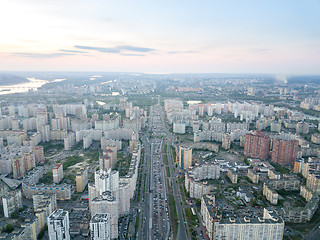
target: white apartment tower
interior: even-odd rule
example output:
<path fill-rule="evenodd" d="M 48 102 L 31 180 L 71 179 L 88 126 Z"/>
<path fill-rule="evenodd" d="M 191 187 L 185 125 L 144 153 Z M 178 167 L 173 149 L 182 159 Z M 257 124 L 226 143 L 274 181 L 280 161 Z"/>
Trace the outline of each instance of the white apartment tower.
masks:
<path fill-rule="evenodd" d="M 68 211 L 66 211 L 62 209 L 58 209 L 58 210 L 54 212 L 49 216 L 47 221 L 48 225 L 48 231 L 49 239 L 52 240 L 70 240 L 69 227 L 69 216 Z"/>
<path fill-rule="evenodd" d="M 96 213 L 91 219 L 90 223 L 91 239 L 94 240 L 110 240 L 110 215 L 107 213 Z"/>

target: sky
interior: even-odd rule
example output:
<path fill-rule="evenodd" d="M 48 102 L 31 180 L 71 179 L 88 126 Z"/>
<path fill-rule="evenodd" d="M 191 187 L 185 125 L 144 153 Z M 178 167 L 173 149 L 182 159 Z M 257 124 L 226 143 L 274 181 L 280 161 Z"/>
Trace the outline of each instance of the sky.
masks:
<path fill-rule="evenodd" d="M 266 0 L 262 1 L 252 0 L 229 0 L 225 1 L 207 0 L 163 0 L 159 1 L 141 0 L 27 0 L 0 0 L 0 71 L 100 71 L 123 72 L 168 73 L 264 73 L 287 74 L 320 74 L 320 0 Z"/>

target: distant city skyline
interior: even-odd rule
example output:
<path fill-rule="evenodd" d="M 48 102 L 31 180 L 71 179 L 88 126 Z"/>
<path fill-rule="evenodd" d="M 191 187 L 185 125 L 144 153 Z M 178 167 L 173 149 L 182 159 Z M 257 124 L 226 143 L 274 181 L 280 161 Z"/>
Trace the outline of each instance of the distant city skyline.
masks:
<path fill-rule="evenodd" d="M 209 0 L 197 1 L 186 0 L 168 1 L 106 1 L 101 0 L 85 1 L 11 0 L 1 4 L 0 19 L 3 24 L 0 33 L 0 71 L 97 71 L 163 73 L 243 73 L 306 74 L 320 74 L 320 0 L 290 1 L 237 1 L 233 0 L 225 2 Z"/>

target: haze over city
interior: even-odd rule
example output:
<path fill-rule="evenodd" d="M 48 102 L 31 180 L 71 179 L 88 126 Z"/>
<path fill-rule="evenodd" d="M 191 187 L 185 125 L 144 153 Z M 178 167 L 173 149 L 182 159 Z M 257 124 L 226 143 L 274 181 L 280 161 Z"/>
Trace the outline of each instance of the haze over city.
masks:
<path fill-rule="evenodd" d="M 40 239 L 45 240 L 284 240 L 320 240 L 320 0 L 219 1 L 215 0 L 136 1 L 84 0 L 9 0 L 0 4 L 0 186 L 0 238 L 6 240 Z"/>
<path fill-rule="evenodd" d="M 3 24 L 0 33 L 0 63 L 2 71 L 102 71 L 164 73 L 266 73 L 295 75 L 296 74 L 319 74 L 320 38 L 320 2 L 316 0 L 256 1 L 175 1 L 89 1 L 68 1 L 12 0 L 1 3 L 0 19 Z"/>

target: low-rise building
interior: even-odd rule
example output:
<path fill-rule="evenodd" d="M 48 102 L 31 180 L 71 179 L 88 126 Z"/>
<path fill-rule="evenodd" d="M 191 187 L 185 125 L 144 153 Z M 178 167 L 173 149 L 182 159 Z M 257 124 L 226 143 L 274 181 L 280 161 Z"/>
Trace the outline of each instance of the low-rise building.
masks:
<path fill-rule="evenodd" d="M 276 180 L 276 179 L 280 179 L 281 177 L 280 173 L 279 173 L 273 169 L 268 169 L 268 175 L 269 179 Z"/>
<path fill-rule="evenodd" d="M 232 183 L 236 184 L 238 179 L 238 174 L 234 171 L 232 169 L 228 169 L 228 176 Z"/>
<path fill-rule="evenodd" d="M 320 144 L 320 134 L 319 133 L 315 133 L 311 135 L 311 142 L 316 144 Z"/>
<path fill-rule="evenodd" d="M 263 189 L 263 194 L 266 198 L 271 204 L 276 205 L 278 204 L 279 196 L 277 192 L 271 187 L 270 186 L 269 184 L 265 183 L 264 182 Z"/>
<path fill-rule="evenodd" d="M 307 203 L 305 206 L 301 207 L 287 207 L 283 208 L 283 215 L 284 219 L 286 222 L 297 223 L 304 223 L 310 221 L 318 208 L 319 200 L 319 196 L 305 186 L 301 186 L 300 191 L 300 195 L 305 199 Z"/>
<path fill-rule="evenodd" d="M 259 174 L 254 171 L 255 170 L 249 169 L 248 170 L 247 176 L 254 184 L 255 182 L 255 184 L 259 182 Z"/>

